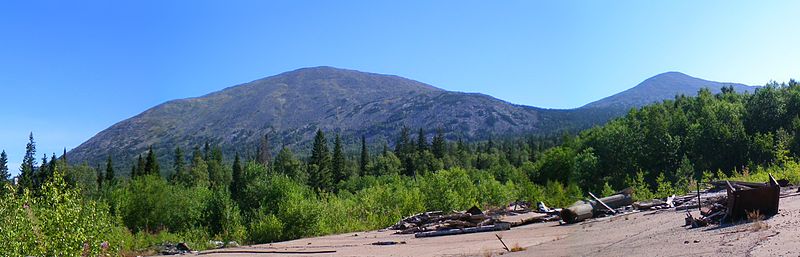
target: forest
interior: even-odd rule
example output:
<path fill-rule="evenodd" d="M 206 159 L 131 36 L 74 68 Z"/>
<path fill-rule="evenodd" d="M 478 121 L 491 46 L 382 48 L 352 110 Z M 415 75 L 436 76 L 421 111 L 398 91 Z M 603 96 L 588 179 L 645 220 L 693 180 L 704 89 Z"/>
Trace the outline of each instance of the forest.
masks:
<path fill-rule="evenodd" d="M 69 165 L 67 154 L 37 157 L 35 140 L 31 133 L 16 186 L 10 176 L 5 151 L 0 154 L 0 236 L 6 240 L 0 244 L 0 252 L 12 255 L 131 255 L 152 253 L 152 246 L 167 242 L 187 242 L 195 249 L 210 248 L 209 240 L 247 244 L 266 243 L 305 237 L 385 228 L 405 216 L 429 210 L 463 210 L 475 205 L 485 208 L 500 207 L 514 201 L 543 202 L 549 206 L 562 207 L 585 197 L 586 191 L 607 195 L 619 189 L 633 186 L 636 199 L 649 199 L 683 193 L 711 180 L 726 179 L 765 181 L 767 172 L 795 183 L 800 182 L 800 134 L 800 83 L 790 81 L 786 83 L 771 83 L 753 93 L 737 93 L 730 87 L 715 95 L 704 89 L 696 97 L 678 96 L 671 100 L 631 110 L 624 116 L 578 133 L 553 136 L 509 136 L 478 142 L 445 139 L 441 131 L 403 128 L 391 145 L 371 146 L 362 138 L 360 146 L 344 146 L 339 136 L 317 130 L 312 150 L 299 156 L 287 147 L 272 156 L 266 137 L 253 156 L 235 156 L 232 160 L 223 158 L 222 148 L 206 143 L 193 149 L 150 149 L 147 154 L 132 160 L 107 160 L 105 165 Z M 162 170 L 156 156 L 165 150 L 173 156 L 172 170 Z M 114 169 L 115 161 L 133 162 L 129 176 L 114 175 L 125 173 Z M 348 154 L 342 149 L 360 147 L 356 154 Z"/>

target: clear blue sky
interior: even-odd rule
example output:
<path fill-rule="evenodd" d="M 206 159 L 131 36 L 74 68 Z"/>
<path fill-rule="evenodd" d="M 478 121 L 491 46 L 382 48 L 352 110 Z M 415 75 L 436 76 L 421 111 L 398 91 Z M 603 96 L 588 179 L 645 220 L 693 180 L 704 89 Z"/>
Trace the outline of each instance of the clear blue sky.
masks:
<path fill-rule="evenodd" d="M 170 99 L 198 96 L 236 84 L 303 67 L 323 65 L 404 76 L 450 90 L 485 93 L 513 103 L 552 108 L 573 108 L 628 88 L 653 75 L 667 71 L 679 71 L 705 79 L 760 85 L 772 80 L 784 81 L 797 76 L 800 69 L 800 26 L 800 1 L 550 1 L 555 3 L 525 1 L 291 1 L 3 1 L 0 6 L 0 149 L 8 151 L 11 171 L 17 172 L 29 131 L 33 131 L 41 154 L 73 148 L 108 126 Z"/>

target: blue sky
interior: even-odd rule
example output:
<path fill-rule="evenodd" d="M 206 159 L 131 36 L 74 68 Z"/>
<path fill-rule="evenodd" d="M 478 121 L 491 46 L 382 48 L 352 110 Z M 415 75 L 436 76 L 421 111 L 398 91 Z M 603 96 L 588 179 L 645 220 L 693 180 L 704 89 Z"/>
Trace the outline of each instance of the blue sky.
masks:
<path fill-rule="evenodd" d="M 19 167 L 28 133 L 33 132 L 39 147 L 39 155 L 74 148 L 101 130 L 169 99 L 192 97 L 297 68 L 322 65 L 400 75 L 450 90 L 485 93 L 513 103 L 552 108 L 573 108 L 632 87 L 648 77 L 667 71 L 679 71 L 704 79 L 760 85 L 772 80 L 783 81 L 796 77 L 800 67 L 799 1 L 424 1 L 31 1 L 3 1 L 0 6 L 0 148 L 8 152 L 12 172 Z"/>

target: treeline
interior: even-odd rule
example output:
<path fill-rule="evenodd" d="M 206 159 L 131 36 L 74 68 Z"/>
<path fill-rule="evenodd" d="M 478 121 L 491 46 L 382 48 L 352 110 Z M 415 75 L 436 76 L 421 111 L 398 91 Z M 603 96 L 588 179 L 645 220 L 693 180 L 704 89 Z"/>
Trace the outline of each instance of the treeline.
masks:
<path fill-rule="evenodd" d="M 53 250 L 79 251 L 87 241 L 92 247 L 103 241 L 109 241 L 113 252 L 143 249 L 163 241 L 188 241 L 201 250 L 210 239 L 246 243 L 262 243 L 317 235 L 383 228 L 408 215 L 428 210 L 461 210 L 476 205 L 483 207 L 499 207 L 516 200 L 535 201 L 544 200 L 550 205 L 567 205 L 584 195 L 577 184 L 566 185 L 558 182 L 535 184 L 528 177 L 532 159 L 538 152 L 558 144 L 559 138 L 531 138 L 473 143 L 449 142 L 440 131 L 429 137 L 421 129 L 412 134 L 410 128 L 404 128 L 391 149 L 385 144 L 375 152 L 370 152 L 366 140 L 362 137 L 359 155 L 346 155 L 341 138 L 337 134 L 330 141 L 323 131 L 318 131 L 309 158 L 300 159 L 288 148 L 284 148 L 274 156 L 269 153 L 269 142 L 265 137 L 255 156 L 226 160 L 219 147 L 207 144 L 186 154 L 179 148 L 170 151 L 173 156 L 172 171 L 162 171 L 156 157 L 158 149 L 150 148 L 147 153 L 134 159 L 130 177 L 117 176 L 113 159 L 109 157 L 104 166 L 67 165 L 67 154 L 37 163 L 34 141 L 31 135 L 17 186 L 7 185 L 9 197 L 3 197 L 4 211 L 11 220 L 0 225 L 0 230 L 8 232 L 7 237 L 30 244 L 0 246 L 1 252 L 51 255 L 61 253 Z M 83 229 L 61 245 L 34 249 L 35 243 L 61 237 L 63 233 L 38 233 L 43 217 L 74 215 L 76 209 L 108 222 L 95 229 Z M 60 209 L 50 206 L 24 203 L 57 202 L 66 197 L 74 204 Z M 88 220 L 76 219 L 68 224 L 80 228 Z M 94 246 L 94 252 L 103 250 Z"/>
<path fill-rule="evenodd" d="M 639 194 L 648 194 L 650 190 L 681 192 L 686 190 L 699 180 L 706 183 L 709 179 L 734 177 L 743 178 L 774 165 L 778 167 L 795 166 L 800 149 L 800 84 L 793 80 L 784 84 L 771 83 L 750 93 L 735 93 L 732 87 L 724 87 L 721 93 L 715 95 L 706 89 L 700 90 L 697 97 L 678 96 L 674 99 L 630 111 L 626 116 L 615 119 L 604 125 L 583 131 L 577 136 L 541 154 L 537 163 L 542 165 L 534 170 L 539 174 L 531 176 L 568 183 L 576 182 L 588 190 L 598 190 L 605 182 L 616 188 L 632 185 L 640 187 Z M 795 171 L 780 174 L 796 182 Z"/>

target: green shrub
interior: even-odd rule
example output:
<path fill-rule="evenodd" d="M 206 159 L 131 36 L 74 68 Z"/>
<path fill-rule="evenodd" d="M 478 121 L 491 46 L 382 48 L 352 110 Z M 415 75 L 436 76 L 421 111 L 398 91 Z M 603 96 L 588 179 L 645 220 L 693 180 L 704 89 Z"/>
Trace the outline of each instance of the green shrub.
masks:
<path fill-rule="evenodd" d="M 275 242 L 283 239 L 283 230 L 285 229 L 282 221 L 278 217 L 273 214 L 264 214 L 262 213 L 252 220 L 249 227 L 249 241 L 258 244 Z"/>
<path fill-rule="evenodd" d="M 60 171 L 56 170 L 52 179 L 44 184 L 39 191 L 39 195 L 35 197 L 26 189 L 21 195 L 10 193 L 0 199 L 0 252 L 8 256 L 79 256 L 83 254 L 94 256 L 104 253 L 114 254 L 120 250 L 121 242 L 114 240 L 120 238 L 116 233 L 120 230 L 114 229 L 115 220 L 109 215 L 107 206 L 83 198 L 79 189 L 68 188 Z M 106 249 L 101 248 L 102 242 L 108 242 L 110 247 Z"/>

